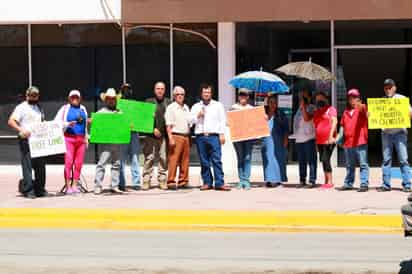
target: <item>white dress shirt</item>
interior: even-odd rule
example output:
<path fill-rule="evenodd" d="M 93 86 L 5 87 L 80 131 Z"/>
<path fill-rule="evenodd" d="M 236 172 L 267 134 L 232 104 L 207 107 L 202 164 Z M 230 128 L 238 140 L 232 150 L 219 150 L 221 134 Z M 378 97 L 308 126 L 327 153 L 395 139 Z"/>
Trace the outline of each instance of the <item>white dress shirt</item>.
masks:
<path fill-rule="evenodd" d="M 221 103 L 214 100 L 211 100 L 209 104 L 206 105 L 201 101 L 192 106 L 191 112 L 193 121 L 195 124 L 195 134 L 224 134 L 226 126 L 226 115 L 224 107 Z M 199 112 L 204 110 L 204 116 L 199 118 L 198 117 Z"/>

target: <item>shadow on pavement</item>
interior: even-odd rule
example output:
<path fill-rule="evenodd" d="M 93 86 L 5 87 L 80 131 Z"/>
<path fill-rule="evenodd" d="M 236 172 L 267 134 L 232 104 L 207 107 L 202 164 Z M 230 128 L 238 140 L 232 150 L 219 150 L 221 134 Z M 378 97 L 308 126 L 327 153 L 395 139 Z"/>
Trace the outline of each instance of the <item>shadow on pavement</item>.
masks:
<path fill-rule="evenodd" d="M 400 264 L 401 270 L 400 268 L 399 274 L 411 274 L 412 272 L 412 259 L 407 261 L 402 261 Z"/>

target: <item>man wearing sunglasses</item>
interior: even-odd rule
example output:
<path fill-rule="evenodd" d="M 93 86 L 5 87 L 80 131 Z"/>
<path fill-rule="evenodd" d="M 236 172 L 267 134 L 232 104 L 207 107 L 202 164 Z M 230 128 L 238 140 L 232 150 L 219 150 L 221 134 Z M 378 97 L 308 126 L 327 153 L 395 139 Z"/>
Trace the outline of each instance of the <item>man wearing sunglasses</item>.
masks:
<path fill-rule="evenodd" d="M 42 122 L 44 119 L 44 114 L 38 103 L 39 102 L 40 92 L 37 87 L 32 86 L 26 90 L 26 100 L 17 106 L 11 115 L 8 121 L 9 126 L 18 132 L 19 145 L 21 156 L 21 160 L 23 179 L 21 186 L 18 190 L 27 198 L 46 197 L 48 194 L 45 188 L 45 181 L 46 175 L 45 162 L 45 158 L 31 158 L 29 144 L 28 140 L 30 136 L 33 125 Z M 34 171 L 35 181 L 32 177 L 32 168 Z"/>

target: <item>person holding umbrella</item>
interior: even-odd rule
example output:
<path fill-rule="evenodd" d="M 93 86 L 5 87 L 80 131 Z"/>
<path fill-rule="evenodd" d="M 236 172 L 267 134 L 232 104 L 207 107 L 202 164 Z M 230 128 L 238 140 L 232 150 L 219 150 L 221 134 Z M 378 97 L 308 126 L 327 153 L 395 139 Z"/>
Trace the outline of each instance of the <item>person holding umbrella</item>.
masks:
<path fill-rule="evenodd" d="M 315 134 L 315 130 L 313 122 L 313 115 L 315 111 L 315 106 L 311 102 L 311 93 L 307 90 L 303 90 L 299 93 L 300 103 L 299 108 L 294 117 L 294 135 L 296 138 L 295 142 L 296 142 L 297 155 L 299 166 L 299 171 L 300 183 L 298 187 L 306 187 L 312 188 L 316 186 L 317 168 L 317 158 Z M 307 174 L 307 166 L 309 166 L 309 185 L 306 184 Z"/>
<path fill-rule="evenodd" d="M 250 190 L 251 161 L 252 157 L 252 151 L 254 140 L 247 140 L 243 141 L 235 142 L 234 145 L 237 157 L 237 165 L 238 169 L 239 181 L 237 188 L 240 189 L 244 188 L 246 190 Z M 232 111 L 250 109 L 254 107 L 249 104 L 249 96 L 250 90 L 241 88 L 238 93 L 238 103 L 232 105 L 231 109 Z"/>

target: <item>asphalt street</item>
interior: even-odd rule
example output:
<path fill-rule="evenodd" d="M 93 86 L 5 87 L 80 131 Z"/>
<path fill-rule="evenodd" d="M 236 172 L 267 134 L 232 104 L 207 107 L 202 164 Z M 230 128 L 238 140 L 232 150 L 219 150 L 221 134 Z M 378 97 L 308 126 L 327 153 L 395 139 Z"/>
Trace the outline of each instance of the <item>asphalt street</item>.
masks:
<path fill-rule="evenodd" d="M 91 274 L 104 273 L 313 273 L 412 273 L 412 239 L 406 239 L 399 235 L 394 234 L 376 235 L 343 233 L 339 234 L 327 233 L 323 234 L 307 233 L 245 233 L 183 232 L 87 231 L 53 230 L 0 230 L 0 273 L 87 273 Z"/>

